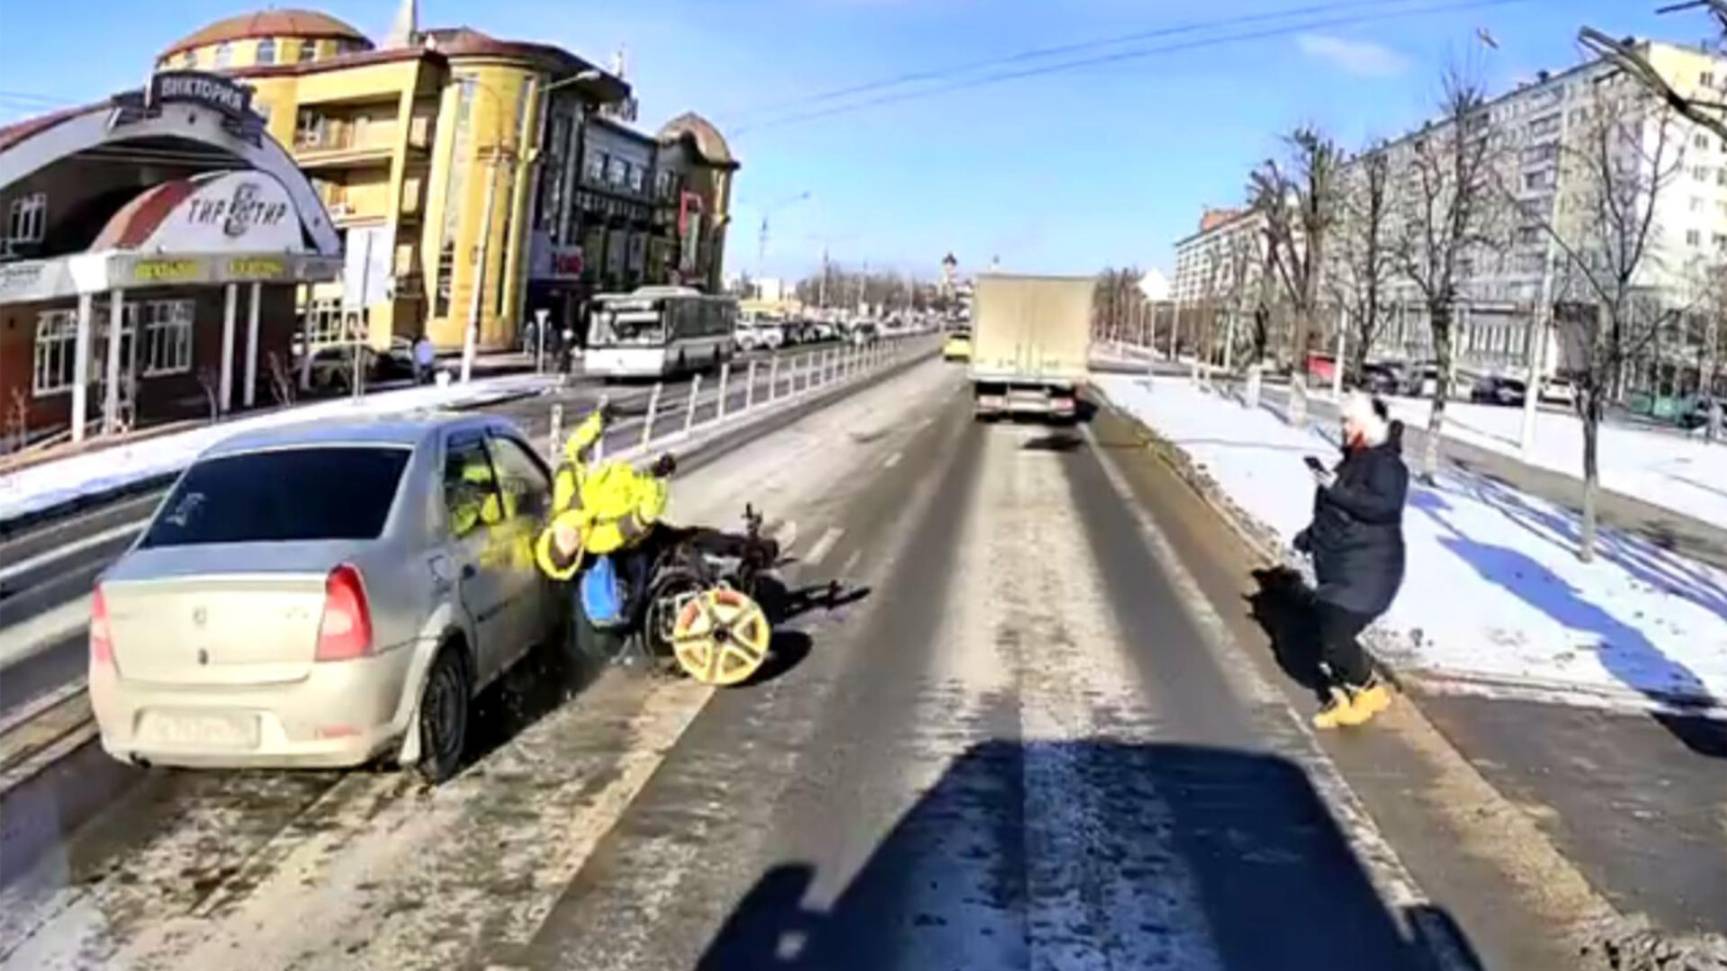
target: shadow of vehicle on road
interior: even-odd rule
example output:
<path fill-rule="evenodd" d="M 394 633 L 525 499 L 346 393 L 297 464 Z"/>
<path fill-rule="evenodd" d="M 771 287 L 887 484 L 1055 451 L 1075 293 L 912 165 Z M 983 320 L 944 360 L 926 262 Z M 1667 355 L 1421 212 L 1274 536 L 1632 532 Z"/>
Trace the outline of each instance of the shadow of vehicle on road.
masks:
<path fill-rule="evenodd" d="M 1394 912 L 1381 900 L 1348 841 L 1299 766 L 1280 757 L 1189 745 L 994 740 L 967 749 L 900 819 L 829 908 L 807 901 L 819 875 L 813 863 L 787 860 L 770 867 L 738 902 L 696 966 L 701 969 L 819 969 L 833 971 L 950 967 L 1027 967 L 1066 956 L 1076 966 L 1251 968 L 1327 971 L 1343 967 L 1399 969 L 1480 968 L 1479 961 L 1446 913 L 1427 904 Z M 1028 781 L 1056 766 L 1089 783 L 1074 789 L 1032 791 Z"/>

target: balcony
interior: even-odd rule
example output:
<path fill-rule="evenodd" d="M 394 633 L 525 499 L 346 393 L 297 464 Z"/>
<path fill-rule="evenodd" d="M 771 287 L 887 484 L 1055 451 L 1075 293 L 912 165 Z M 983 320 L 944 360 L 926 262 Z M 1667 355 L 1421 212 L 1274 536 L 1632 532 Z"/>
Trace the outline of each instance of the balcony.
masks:
<path fill-rule="evenodd" d="M 313 130 L 302 130 L 296 133 L 293 149 L 295 160 L 304 170 L 348 169 L 389 165 L 395 149 L 397 129 L 395 123 L 376 123 L 360 126 L 333 123 Z"/>

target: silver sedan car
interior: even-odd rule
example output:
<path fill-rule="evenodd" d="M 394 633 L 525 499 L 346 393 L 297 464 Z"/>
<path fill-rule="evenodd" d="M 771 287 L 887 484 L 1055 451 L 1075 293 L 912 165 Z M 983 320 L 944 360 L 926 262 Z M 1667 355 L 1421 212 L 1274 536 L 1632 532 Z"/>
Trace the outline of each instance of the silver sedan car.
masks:
<path fill-rule="evenodd" d="M 100 579 L 92 601 L 89 687 L 104 749 L 119 760 L 182 766 L 354 766 L 384 757 L 442 781 L 460 767 L 472 697 L 532 647 L 558 635 L 564 613 L 553 589 L 534 565 L 531 546 L 550 503 L 550 474 L 518 429 L 497 418 L 428 413 L 404 418 L 339 420 L 242 433 L 212 447 L 183 473 L 133 547 Z"/>

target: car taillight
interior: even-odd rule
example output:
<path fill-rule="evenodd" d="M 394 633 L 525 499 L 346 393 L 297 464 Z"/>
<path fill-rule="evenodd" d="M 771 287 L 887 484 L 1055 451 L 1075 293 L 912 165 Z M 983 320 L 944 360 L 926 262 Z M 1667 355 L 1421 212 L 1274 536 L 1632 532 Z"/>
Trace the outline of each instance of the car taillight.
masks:
<path fill-rule="evenodd" d="M 89 646 L 90 658 L 93 665 L 112 666 L 114 662 L 110 624 L 104 596 L 101 586 L 97 586 L 92 593 L 89 633 Z"/>
<path fill-rule="evenodd" d="M 340 661 L 364 656 L 372 651 L 372 627 L 368 604 L 362 579 L 357 568 L 349 564 L 344 564 L 333 569 L 326 580 L 325 598 L 315 659 L 319 661 Z"/>

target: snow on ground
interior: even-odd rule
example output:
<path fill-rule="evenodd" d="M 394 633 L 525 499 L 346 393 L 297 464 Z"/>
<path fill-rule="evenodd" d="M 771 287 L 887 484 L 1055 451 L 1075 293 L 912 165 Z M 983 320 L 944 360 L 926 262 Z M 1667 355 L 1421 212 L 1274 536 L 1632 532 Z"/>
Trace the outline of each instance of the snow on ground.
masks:
<path fill-rule="evenodd" d="M 0 522 L 83 496 L 99 494 L 184 468 L 208 447 L 234 433 L 272 426 L 361 415 L 397 414 L 426 408 L 470 405 L 535 391 L 556 381 L 556 376 L 522 374 L 477 380 L 467 385 L 431 386 L 375 393 L 358 399 L 344 398 L 282 409 L 76 455 L 32 466 L 0 476 Z"/>
<path fill-rule="evenodd" d="M 1727 574 L 1614 530 L 1603 530 L 1595 563 L 1584 564 L 1574 554 L 1580 523 L 1571 511 L 1460 470 L 1443 474 L 1435 488 L 1412 483 L 1405 520 L 1410 566 L 1400 595 L 1380 624 L 1379 648 L 1398 669 L 1473 682 L 1552 690 L 1566 701 L 1727 702 Z M 1107 396 L 1188 454 L 1236 504 L 1277 533 L 1286 545 L 1311 518 L 1312 486 L 1301 457 L 1336 458 L 1331 428 L 1290 428 L 1265 408 L 1248 410 L 1235 400 L 1200 391 L 1185 379 L 1101 374 L 1094 379 Z"/>
<path fill-rule="evenodd" d="M 1686 435 L 1678 431 L 1604 424 L 1599 437 L 1602 486 L 1709 523 L 1727 523 L 1727 444 L 1709 444 L 1699 434 Z M 1449 401 L 1442 436 L 1516 458 L 1542 468 L 1580 479 L 1582 466 L 1582 422 L 1575 414 L 1544 408 L 1538 412 L 1534 450 L 1526 457 L 1521 450 L 1522 409 Z M 1431 406 L 1427 400 L 1400 397 L 1388 399 L 1394 415 L 1413 427 L 1426 428 Z M 1098 357 L 1120 363 L 1143 363 L 1146 356 L 1143 347 L 1099 343 Z M 1267 387 L 1267 396 L 1277 398 L 1284 394 L 1284 389 Z M 1329 398 L 1329 384 L 1313 393 Z"/>
<path fill-rule="evenodd" d="M 1638 429 L 1604 423 L 1600 431 L 1600 457 L 1602 485 L 1612 491 L 1637 498 L 1711 523 L 1727 523 L 1727 445 L 1707 443 L 1700 437 L 1653 429 Z M 1576 477 L 1582 476 L 1582 421 L 1573 414 L 1544 410 L 1538 412 L 1535 447 L 1527 458 L 1520 450 L 1522 409 L 1452 402 L 1446 408 L 1444 436 L 1516 457 L 1528 463 Z M 1396 398 L 1390 402 L 1394 415 L 1412 426 L 1426 427 L 1431 402 Z"/>

